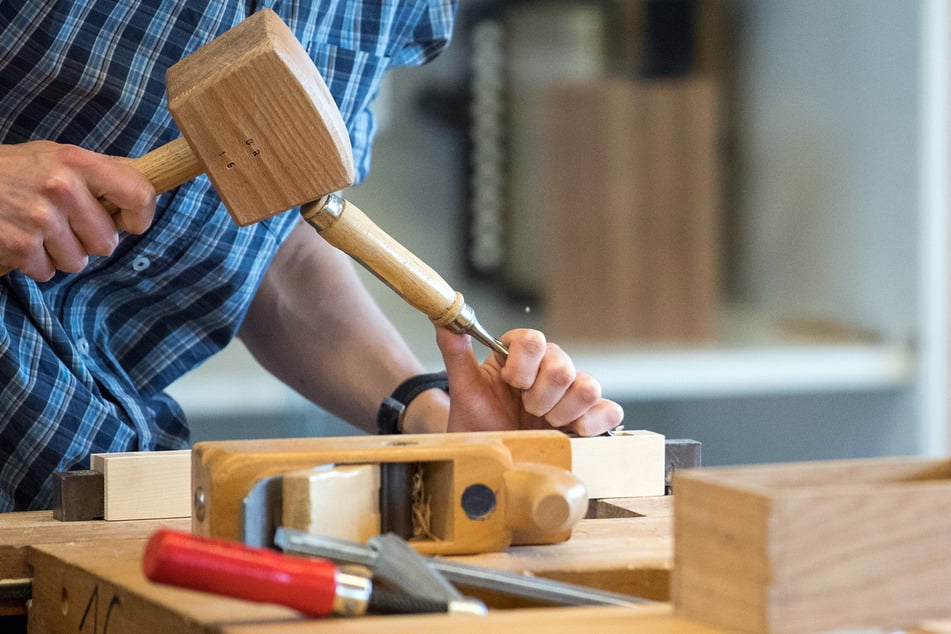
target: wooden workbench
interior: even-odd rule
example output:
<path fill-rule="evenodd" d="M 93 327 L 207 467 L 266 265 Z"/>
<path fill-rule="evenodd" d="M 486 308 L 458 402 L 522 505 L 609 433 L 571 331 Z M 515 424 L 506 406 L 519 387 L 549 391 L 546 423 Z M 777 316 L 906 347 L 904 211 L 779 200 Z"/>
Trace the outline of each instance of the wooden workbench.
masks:
<path fill-rule="evenodd" d="M 119 521 L 115 522 L 93 521 L 62 522 L 54 519 L 51 511 L 0 513 L 0 580 L 18 579 L 31 577 L 28 561 L 28 548 L 32 546 L 68 542 L 103 542 L 145 537 L 162 525 L 186 531 L 190 528 L 191 520 L 186 518 L 154 520 Z"/>
<path fill-rule="evenodd" d="M 155 584 L 145 579 L 141 571 L 141 553 L 146 539 L 158 522 L 95 522 L 62 524 L 40 515 L 13 514 L 0 518 L 0 561 L 4 576 L 24 574 L 27 555 L 34 579 L 32 606 L 29 618 L 31 632 L 96 632 L 145 634 L 171 631 L 184 634 L 286 634 L 313 630 L 315 623 L 284 607 L 253 604 Z M 516 571 L 529 571 L 540 576 L 666 601 L 672 560 L 672 506 L 669 498 L 636 498 L 599 506 L 596 518 L 582 520 L 569 541 L 555 545 L 514 547 L 505 552 L 453 558 L 458 561 Z M 595 607 L 585 608 L 518 607 L 499 603 L 495 597 L 483 596 L 492 609 L 488 617 L 436 615 L 369 617 L 357 619 L 327 619 L 317 624 L 323 632 L 377 631 L 384 623 L 387 631 L 430 631 L 446 626 L 452 618 L 452 631 L 464 632 L 491 627 L 499 631 L 629 631 L 635 619 L 656 631 L 708 632 L 712 631 L 673 615 L 669 604 L 662 602 L 636 608 Z M 180 528 L 187 519 L 164 523 Z"/>

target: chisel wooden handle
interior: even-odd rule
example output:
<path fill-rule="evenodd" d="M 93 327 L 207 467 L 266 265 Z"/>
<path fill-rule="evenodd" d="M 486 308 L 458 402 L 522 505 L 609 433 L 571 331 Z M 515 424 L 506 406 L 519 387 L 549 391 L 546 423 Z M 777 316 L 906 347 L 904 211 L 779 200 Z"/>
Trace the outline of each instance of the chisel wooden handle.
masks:
<path fill-rule="evenodd" d="M 371 587 L 368 579 L 341 574 L 333 563 L 327 560 L 291 557 L 261 548 L 252 548 L 236 542 L 193 535 L 185 532 L 160 529 L 148 540 L 143 557 L 143 569 L 147 578 L 156 582 L 255 602 L 270 603 L 287 606 L 310 616 L 321 617 L 335 613 L 348 615 L 362 613 L 368 605 Z M 341 587 L 344 582 L 348 584 L 344 592 Z"/>
<path fill-rule="evenodd" d="M 348 254 L 387 285 L 408 303 L 431 319 L 437 325 L 447 327 L 459 333 L 468 333 L 497 352 L 508 355 L 505 346 L 486 331 L 479 323 L 472 308 L 466 304 L 461 293 L 457 292 L 434 270 L 385 232 L 357 207 L 335 193 L 301 206 L 301 216 L 332 245 Z"/>
<path fill-rule="evenodd" d="M 199 161 L 184 138 L 180 137 L 140 157 L 130 161 L 130 165 L 143 174 L 152 184 L 158 194 L 166 192 L 198 176 L 204 171 Z M 118 208 L 108 200 L 101 200 L 104 207 L 112 214 L 117 212 Z M 0 276 L 6 275 L 14 268 L 0 265 Z"/>
<path fill-rule="evenodd" d="M 339 197 L 327 196 L 315 202 L 302 206 L 301 213 L 304 219 L 316 229 L 324 239 L 353 258 L 374 274 L 411 305 L 439 325 L 448 325 L 461 310 L 464 303 L 462 296 L 431 268 L 380 228 L 363 212 L 353 204 Z"/>

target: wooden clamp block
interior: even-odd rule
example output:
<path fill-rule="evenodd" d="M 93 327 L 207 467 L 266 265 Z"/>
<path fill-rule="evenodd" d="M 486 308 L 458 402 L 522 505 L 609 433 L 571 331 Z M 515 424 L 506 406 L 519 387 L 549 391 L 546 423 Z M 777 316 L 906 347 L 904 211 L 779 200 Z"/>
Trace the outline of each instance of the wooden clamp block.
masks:
<path fill-rule="evenodd" d="M 380 464 L 346 465 L 339 466 L 328 464 L 284 474 L 282 484 L 282 526 L 328 537 L 336 537 L 362 543 L 381 532 Z"/>
<path fill-rule="evenodd" d="M 238 540 L 242 501 L 260 479 L 325 464 L 346 465 L 409 463 L 421 466 L 421 478 L 430 517 L 427 537 L 410 540 L 416 549 L 427 554 L 453 554 L 499 551 L 514 543 L 551 543 L 568 539 L 572 525 L 583 517 L 588 502 L 583 484 L 570 472 L 571 452 L 568 436 L 556 431 L 524 431 L 410 435 L 205 442 L 194 445 L 192 469 L 194 507 L 193 533 Z"/>
<path fill-rule="evenodd" d="M 685 470 L 674 475 L 675 554 L 672 593 L 678 612 L 718 627 L 747 632 L 807 633 L 844 629 L 903 628 L 928 619 L 951 617 L 951 460 L 888 458 Z"/>
<path fill-rule="evenodd" d="M 91 458 L 92 470 L 103 474 L 104 487 L 103 504 L 103 517 L 107 520 L 125 520 L 187 517 L 191 514 L 190 450 L 173 451 L 136 452 L 93 454 Z"/>
<path fill-rule="evenodd" d="M 75 470 L 69 471 L 57 472 L 53 474 L 53 492 L 52 509 L 54 519 L 61 521 L 86 521 L 103 518 L 104 512 L 104 477 L 101 472 L 93 470 Z"/>

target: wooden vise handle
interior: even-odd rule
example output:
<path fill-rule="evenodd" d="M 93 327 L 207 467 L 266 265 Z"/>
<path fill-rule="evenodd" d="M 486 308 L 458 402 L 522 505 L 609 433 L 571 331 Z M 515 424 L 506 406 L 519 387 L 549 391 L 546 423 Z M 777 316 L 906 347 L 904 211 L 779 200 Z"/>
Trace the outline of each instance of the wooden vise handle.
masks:
<path fill-rule="evenodd" d="M 506 495 L 505 522 L 512 530 L 522 534 L 521 542 L 531 541 L 532 534 L 539 536 L 567 531 L 586 515 L 588 504 L 588 496 L 586 488 L 579 478 L 571 472 L 553 465 L 536 463 L 516 463 L 503 473 Z"/>
<path fill-rule="evenodd" d="M 131 160 L 130 165 L 143 174 L 152 184 L 157 194 L 161 194 L 187 182 L 204 172 L 203 167 L 186 141 L 182 136 L 170 142 L 157 148 L 138 158 Z M 101 200 L 103 206 L 113 215 L 119 209 L 109 201 Z M 6 275 L 14 268 L 0 265 L 0 276 Z"/>

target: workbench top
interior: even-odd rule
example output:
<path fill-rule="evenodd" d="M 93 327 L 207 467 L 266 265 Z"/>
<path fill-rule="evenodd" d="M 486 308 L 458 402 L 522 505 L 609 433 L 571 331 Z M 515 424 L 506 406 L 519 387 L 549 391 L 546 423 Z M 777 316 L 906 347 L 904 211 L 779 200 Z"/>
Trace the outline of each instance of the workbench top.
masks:
<path fill-rule="evenodd" d="M 207 634 L 293 633 L 313 630 L 315 623 L 284 607 L 253 604 L 155 584 L 146 580 L 141 570 L 141 554 L 147 537 L 160 524 L 182 529 L 184 520 L 157 522 L 102 522 L 60 523 L 43 514 L 12 514 L 0 517 L 0 562 L 5 562 L 4 577 L 23 575 L 27 550 L 34 579 L 30 631 L 55 632 L 81 632 L 83 621 L 95 615 L 101 626 L 108 621 L 108 632 Z M 462 562 L 521 572 L 659 600 L 667 600 L 672 559 L 672 506 L 669 498 L 636 498 L 600 503 L 595 510 L 600 517 L 580 521 L 569 541 L 555 545 L 514 547 L 504 552 L 451 558 Z M 630 631 L 632 618 L 643 619 L 664 631 L 707 632 L 701 626 L 675 618 L 668 603 L 655 603 L 635 608 L 595 607 L 587 608 L 519 607 L 494 603 L 494 597 L 483 597 L 492 608 L 487 618 L 439 615 L 376 616 L 353 619 L 326 619 L 319 624 L 323 631 L 377 631 L 384 622 L 388 631 L 432 631 L 446 625 L 446 619 L 452 619 L 452 631 L 464 632 L 492 627 L 502 631 Z"/>
<path fill-rule="evenodd" d="M 101 520 L 65 522 L 54 519 L 51 511 L 0 513 L 0 580 L 21 579 L 31 576 L 27 560 L 28 547 L 46 544 L 68 542 L 103 542 L 134 538 L 144 538 L 161 526 L 189 531 L 191 524 L 190 518 L 178 518 L 158 520 L 138 520 L 106 522 Z"/>

